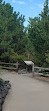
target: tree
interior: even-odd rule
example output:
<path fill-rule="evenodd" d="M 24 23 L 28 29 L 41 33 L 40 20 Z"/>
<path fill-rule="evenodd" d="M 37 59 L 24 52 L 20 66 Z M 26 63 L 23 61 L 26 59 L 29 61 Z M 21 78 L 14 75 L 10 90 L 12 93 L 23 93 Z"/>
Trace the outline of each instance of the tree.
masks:
<path fill-rule="evenodd" d="M 9 55 L 12 55 L 10 52 L 10 51 L 15 54 L 14 55 L 16 55 L 16 53 L 21 54 L 24 52 L 25 52 L 25 45 L 24 40 L 25 42 L 25 37 L 24 24 L 25 18 L 22 14 L 21 16 L 19 12 L 18 13 L 14 12 L 13 11 L 13 7 L 11 7 L 11 5 L 9 3 L 5 4 L 6 3 L 1 1 L 0 4 L 0 59 L 6 61 L 7 61 L 6 57 L 7 58 L 8 57 L 9 58 Z M 9 62 L 10 59 L 8 59 Z"/>
<path fill-rule="evenodd" d="M 45 54 L 47 51 L 48 49 L 49 51 L 49 11 L 48 4 L 48 0 L 46 0 L 46 3 L 45 1 L 43 12 L 42 11 L 39 17 L 35 17 L 34 19 L 30 18 L 29 19 L 29 26 L 28 31 L 29 37 L 31 41 L 33 46 L 34 46 L 35 50 L 35 55 L 34 55 L 36 63 L 40 66 L 45 64 L 46 60 L 46 58 Z"/>

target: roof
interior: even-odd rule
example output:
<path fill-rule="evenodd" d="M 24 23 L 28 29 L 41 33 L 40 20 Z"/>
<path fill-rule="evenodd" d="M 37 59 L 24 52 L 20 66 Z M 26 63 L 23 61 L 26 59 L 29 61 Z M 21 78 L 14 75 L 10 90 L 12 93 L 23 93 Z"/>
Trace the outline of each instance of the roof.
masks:
<path fill-rule="evenodd" d="M 35 64 L 31 61 L 23 61 L 28 65 L 32 65 Z"/>

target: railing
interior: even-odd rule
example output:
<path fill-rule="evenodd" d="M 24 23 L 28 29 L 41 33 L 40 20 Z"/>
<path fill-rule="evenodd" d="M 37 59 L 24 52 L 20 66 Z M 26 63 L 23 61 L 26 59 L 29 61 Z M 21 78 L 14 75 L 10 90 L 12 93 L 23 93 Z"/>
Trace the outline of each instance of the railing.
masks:
<path fill-rule="evenodd" d="M 10 63 L 0 62 L 0 65 L 2 69 L 14 70 L 18 71 L 18 67 L 20 64 L 18 62 L 14 63 Z M 49 72 L 49 68 L 37 67 L 34 66 L 34 72 L 38 72 L 45 71 Z"/>
<path fill-rule="evenodd" d="M 34 69 L 36 69 L 40 71 L 45 71 L 43 70 L 48 71 L 49 71 L 49 68 L 38 67 L 34 67 Z"/>
<path fill-rule="evenodd" d="M 16 70 L 17 72 L 18 68 L 18 64 L 19 66 L 18 62 L 16 63 L 10 63 L 0 62 L 0 65 L 2 69 L 14 70 Z"/>
<path fill-rule="evenodd" d="M 49 77 L 49 68 L 38 67 L 34 67 L 34 71 L 35 73 L 34 74 L 46 77 Z"/>

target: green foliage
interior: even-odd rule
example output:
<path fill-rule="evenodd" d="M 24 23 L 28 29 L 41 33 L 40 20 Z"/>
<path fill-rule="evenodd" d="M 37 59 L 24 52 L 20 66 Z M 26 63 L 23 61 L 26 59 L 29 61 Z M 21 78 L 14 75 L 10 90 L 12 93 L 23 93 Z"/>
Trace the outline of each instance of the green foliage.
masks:
<path fill-rule="evenodd" d="M 49 11 L 48 4 L 48 0 L 46 0 L 46 3 L 45 1 L 43 12 L 40 13 L 42 14 L 38 14 L 41 16 L 37 17 L 33 18 L 35 19 L 29 18 L 29 26 L 28 30 L 29 38 L 31 41 L 33 45 L 35 50 L 33 51 L 35 51 L 34 55 L 34 59 L 37 65 L 42 66 L 46 66 L 47 62 L 45 62 L 49 60 L 49 58 L 46 58 L 45 52 L 46 53 L 48 49 L 49 52 Z"/>
<path fill-rule="evenodd" d="M 39 13 L 39 17 L 35 17 L 33 20 L 33 18 L 29 18 L 29 23 L 28 27 L 25 28 L 24 25 L 25 17 L 18 12 L 19 13 L 13 12 L 13 8 L 9 3 L 5 4 L 6 3 L 1 1 L 3 0 L 0 0 L 0 60 L 6 62 L 16 62 L 18 60 L 22 60 L 22 61 L 26 60 L 30 60 L 34 61 L 35 64 L 39 66 L 45 66 L 43 67 L 48 66 L 49 68 L 49 13 L 48 0 L 46 0 L 44 5 L 43 12 L 42 11 L 40 15 Z"/>
<path fill-rule="evenodd" d="M 46 55 L 46 62 L 49 63 L 49 53 L 47 54 Z"/>
<path fill-rule="evenodd" d="M 4 80 L 0 78 L 0 82 L 2 82 Z"/>
<path fill-rule="evenodd" d="M 0 59 L 1 61 L 12 62 L 16 62 L 17 57 L 18 58 L 22 59 L 20 58 L 24 58 L 19 54 L 21 54 L 25 52 L 25 40 L 26 42 L 24 27 L 23 22 L 24 24 L 25 19 L 23 15 L 20 15 L 19 11 L 18 13 L 14 12 L 13 14 L 13 7 L 11 7 L 11 5 L 9 3 L 5 4 L 6 3 L 1 1 L 0 4 Z"/>

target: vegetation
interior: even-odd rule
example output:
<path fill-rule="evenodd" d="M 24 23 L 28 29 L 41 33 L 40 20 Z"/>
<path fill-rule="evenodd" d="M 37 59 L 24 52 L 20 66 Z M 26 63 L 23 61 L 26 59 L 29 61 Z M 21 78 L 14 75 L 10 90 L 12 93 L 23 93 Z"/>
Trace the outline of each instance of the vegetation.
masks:
<path fill-rule="evenodd" d="M 48 65 L 49 56 L 48 53 L 49 53 L 49 11 L 48 4 L 48 0 L 46 0 L 46 3 L 45 1 L 43 12 L 42 11 L 40 15 L 39 13 L 39 17 L 35 17 L 34 19 L 30 18 L 29 19 L 29 27 L 28 31 L 29 33 L 29 37 L 32 42 L 32 43 L 35 48 L 35 57 L 34 55 L 36 63 L 41 66 L 41 65 L 45 66 Z M 48 56 L 47 57 L 46 54 L 48 55 Z"/>
<path fill-rule="evenodd" d="M 0 77 L 0 82 L 2 82 L 3 81 Z"/>
<path fill-rule="evenodd" d="M 29 22 L 28 20 L 29 24 L 28 27 L 24 27 L 25 17 L 18 12 L 19 13 L 13 12 L 13 8 L 9 3 L 5 4 L 6 3 L 1 1 L 3 0 L 0 0 L 0 60 L 6 62 L 16 62 L 18 60 L 30 60 L 34 61 L 35 64 L 39 66 L 43 66 L 45 67 L 47 66 L 48 68 L 49 64 L 49 13 L 48 0 L 45 1 L 44 5 L 43 12 L 40 13 L 42 14 L 39 14 L 39 17 L 35 17 L 33 20 L 33 18 L 29 18 Z"/>

